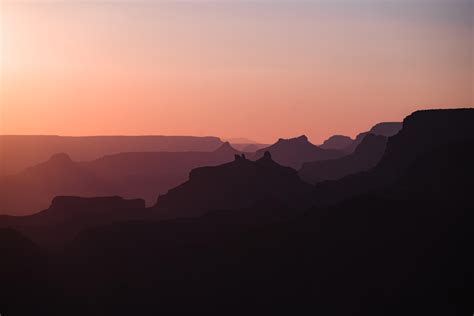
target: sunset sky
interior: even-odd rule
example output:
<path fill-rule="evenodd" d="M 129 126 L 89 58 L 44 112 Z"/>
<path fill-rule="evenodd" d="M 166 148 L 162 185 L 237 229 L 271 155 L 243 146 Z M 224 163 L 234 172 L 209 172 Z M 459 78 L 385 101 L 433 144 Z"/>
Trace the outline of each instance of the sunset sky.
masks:
<path fill-rule="evenodd" d="M 354 135 L 381 121 L 398 121 L 418 108 L 473 107 L 473 39 L 474 1 L 468 0 L 412 0 L 252 1 L 231 0 L 209 1 L 75 1 L 10 1 L 0 0 L 0 134 L 112 135 L 211 135 L 223 137 L 246 137 L 262 142 L 272 142 L 281 137 L 293 137 L 305 133 L 315 144 L 334 134 Z"/>

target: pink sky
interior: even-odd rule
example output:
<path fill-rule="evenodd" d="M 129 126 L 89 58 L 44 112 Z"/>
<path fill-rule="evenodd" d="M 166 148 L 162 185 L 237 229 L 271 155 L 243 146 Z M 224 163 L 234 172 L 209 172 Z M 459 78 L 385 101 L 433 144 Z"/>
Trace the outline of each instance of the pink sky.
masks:
<path fill-rule="evenodd" d="M 246 137 L 262 142 L 271 142 L 280 137 L 290 137 L 306 134 L 315 144 L 333 134 L 354 135 L 381 121 L 398 121 L 418 108 L 473 107 L 473 6 L 471 1 L 409 1 L 316 1 L 312 2 L 284 1 L 245 2 L 237 1 L 162 2 L 158 1 L 129 2 L 103 1 L 78 2 L 71 0 L 63 2 L 34 1 L 23 3 L 2 1 L 0 9 L 1 58 L 0 63 L 0 134 L 117 135 L 213 135 L 225 138 Z"/>

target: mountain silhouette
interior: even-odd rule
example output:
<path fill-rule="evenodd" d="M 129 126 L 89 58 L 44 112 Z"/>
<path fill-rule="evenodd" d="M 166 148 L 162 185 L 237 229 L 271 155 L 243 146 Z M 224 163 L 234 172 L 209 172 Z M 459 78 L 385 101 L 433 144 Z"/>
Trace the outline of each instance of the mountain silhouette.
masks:
<path fill-rule="evenodd" d="M 145 201 L 140 199 L 128 200 L 116 196 L 108 197 L 98 197 L 88 198 L 68 196 L 59 196 L 54 198 L 49 208 L 35 214 L 27 216 L 14 216 L 0 215 L 0 228 L 13 228 L 39 243 L 43 245 L 49 245 L 62 244 L 73 238 L 77 233 L 87 228 L 111 223 L 119 221 L 143 219 L 151 217 L 145 208 Z"/>
<path fill-rule="evenodd" d="M 213 152 L 157 152 L 135 153 L 124 153 L 106 156 L 91 162 L 87 163 L 87 167 L 95 174 L 101 178 L 106 179 L 114 183 L 116 189 L 113 195 L 118 195 L 128 198 L 134 198 L 139 197 L 145 199 L 148 205 L 152 205 L 156 203 L 157 196 L 165 193 L 170 189 L 186 181 L 191 170 L 198 167 L 219 165 L 233 160 L 235 154 L 242 154 L 236 150 L 228 142 L 223 144 Z"/>
<path fill-rule="evenodd" d="M 358 134 L 352 144 L 349 144 L 344 150 L 349 153 L 353 152 L 362 141 L 366 135 L 371 134 L 389 137 L 396 135 L 402 128 L 403 124 L 400 122 L 384 122 L 374 125 L 369 131 Z"/>
<path fill-rule="evenodd" d="M 270 152 L 274 160 L 279 164 L 297 169 L 301 168 L 302 164 L 306 162 L 338 158 L 345 154 L 341 151 L 329 149 L 323 149 L 309 142 L 307 136 L 303 135 L 299 137 L 290 139 L 280 139 L 274 144 L 268 147 L 258 150 L 255 155 L 255 159 L 258 159 L 262 157 L 266 151 Z"/>
<path fill-rule="evenodd" d="M 259 202 L 276 202 L 287 203 L 297 195 L 309 192 L 310 186 L 300 180 L 295 170 L 288 167 L 284 167 L 273 161 L 270 152 L 265 152 L 262 158 L 255 161 L 248 160 L 245 156 L 236 155 L 233 162 L 214 167 L 203 167 L 192 170 L 188 181 L 159 197 L 155 209 L 165 217 L 184 217 L 200 215 L 208 211 L 242 209 L 250 207 Z"/>
<path fill-rule="evenodd" d="M 367 133 L 389 137 L 396 135 L 402 128 L 404 123 L 400 122 L 383 122 L 377 124 L 371 128 Z"/>
<path fill-rule="evenodd" d="M 367 171 L 348 176 L 337 181 L 325 181 L 317 184 L 312 196 L 313 202 L 319 205 L 332 204 L 348 198 L 364 194 L 378 188 L 386 187 L 392 183 L 422 154 L 436 149 L 441 146 L 456 142 L 466 141 L 474 138 L 474 109 L 450 109 L 448 110 L 425 110 L 415 112 L 405 118 L 402 129 L 395 135 L 388 138 L 386 149 L 379 163 L 373 168 Z"/>
<path fill-rule="evenodd" d="M 472 123 L 474 119 L 474 109 L 456 109 L 454 110 L 430 110 L 416 111 L 404 119 L 402 130 L 394 136 L 389 138 L 386 152 L 381 162 L 381 167 L 387 169 L 393 166 L 397 166 L 401 168 L 412 162 L 421 154 L 442 145 L 469 140 L 474 137 L 474 126 Z"/>
<path fill-rule="evenodd" d="M 55 154 L 48 161 L 27 169 L 16 175 L 1 177 L 0 188 L 0 214 L 25 215 L 37 212 L 48 207 L 54 197 L 60 195 L 89 197 L 118 195 L 127 198 L 144 198 L 150 206 L 155 203 L 157 196 L 186 181 L 189 172 L 196 167 L 218 165 L 232 160 L 235 154 L 240 154 L 240 152 L 231 147 L 229 143 L 224 143 L 213 152 L 139 152 L 123 153 L 105 156 L 92 161 L 82 162 L 74 162 L 67 154 Z"/>
<path fill-rule="evenodd" d="M 132 289 L 117 291 L 121 304 L 117 306 L 117 295 L 113 300 L 97 299 L 93 308 L 101 307 L 125 315 L 140 309 L 140 314 L 160 311 L 189 312 L 197 309 L 216 315 L 229 310 L 243 312 L 248 309 L 276 313 L 286 310 L 304 314 L 376 316 L 381 315 L 448 315 L 465 315 L 472 310 L 473 261 L 470 246 L 474 240 L 472 230 L 474 219 L 470 206 L 469 185 L 473 175 L 473 140 L 454 140 L 420 154 L 392 184 L 326 208 L 314 208 L 300 212 L 291 206 L 285 210 L 293 215 L 282 221 L 240 221 L 241 210 L 214 212 L 195 218 L 150 222 L 119 223 L 87 230 L 80 234 L 70 249 L 70 263 L 65 274 L 74 276 L 71 284 L 88 284 L 83 292 L 94 297 L 106 297 L 118 279 Z M 260 204 L 245 212 L 259 218 L 259 213 L 275 207 Z M 441 190 L 427 190 L 421 195 L 426 184 L 433 181 L 441 185 Z M 412 188 L 405 190 L 406 183 L 418 183 Z M 239 162 L 248 163 L 240 157 Z M 189 304 L 180 304 L 184 300 Z"/>
<path fill-rule="evenodd" d="M 300 181 L 295 170 L 278 165 L 267 152 L 259 161 L 251 161 L 239 154 L 232 162 L 217 166 L 193 169 L 188 181 L 160 198 L 155 208 L 145 210 L 143 201 L 124 201 L 117 197 L 94 200 L 68 197 L 58 197 L 48 211 L 53 215 L 66 214 L 67 221 L 59 221 L 54 225 L 38 225 L 27 230 L 10 221 L 10 228 L 0 229 L 0 248 L 2 252 L 2 268 L 0 272 L 0 308 L 9 314 L 30 315 L 141 315 L 205 313 L 209 315 L 252 314 L 348 315 L 367 316 L 471 315 L 474 308 L 474 259 L 471 249 L 474 241 L 471 184 L 474 173 L 474 109 L 416 111 L 404 120 L 403 130 L 387 140 L 386 149 L 379 163 L 371 169 L 336 180 L 320 182 L 313 187 Z M 35 246 L 37 241 L 42 245 L 52 240 L 67 238 L 66 243 L 53 251 Z M 314 202 L 312 208 L 298 202 L 309 197 Z M 128 215 L 112 222 L 109 217 L 121 212 Z M 381 140 L 381 136 L 369 135 L 362 141 Z M 70 231 L 77 233 L 76 221 L 82 229 L 70 241 Z M 93 219 L 97 216 L 108 220 L 101 223 Z M 86 214 L 82 223 L 77 214 Z"/>
<path fill-rule="evenodd" d="M 72 161 L 68 155 L 64 154 L 55 154 L 47 161 L 36 166 L 28 168 L 24 171 L 16 175 L 0 177 L 0 214 L 6 213 L 20 215 L 31 214 L 46 208 L 50 204 L 53 197 L 59 195 L 77 195 L 90 196 L 111 195 L 113 191 L 112 185 L 102 178 L 99 177 L 83 165 Z"/>
<path fill-rule="evenodd" d="M 0 157 L 2 157 L 2 164 L 0 164 L 0 176 L 14 174 L 21 172 L 26 168 L 37 164 L 48 159 L 53 155 L 57 153 L 67 153 L 74 161 L 85 161 L 97 159 L 105 155 L 115 154 L 123 152 L 149 152 L 168 151 L 172 152 L 193 151 L 212 151 L 222 145 L 222 141 L 216 137 L 170 136 L 100 136 L 78 137 L 50 136 L 8 135 L 0 135 Z"/>
<path fill-rule="evenodd" d="M 240 154 L 240 151 L 234 148 L 229 142 L 225 142 L 218 148 L 213 152 L 216 154 L 229 155 L 233 155 Z"/>
<path fill-rule="evenodd" d="M 299 173 L 301 178 L 310 183 L 315 183 L 327 180 L 336 180 L 348 175 L 367 170 L 375 166 L 380 160 L 385 150 L 387 139 L 386 137 L 372 134 L 367 134 L 352 154 L 335 159 L 305 163 Z"/>
<path fill-rule="evenodd" d="M 341 135 L 334 135 L 324 141 L 324 143 L 319 146 L 320 148 L 324 149 L 328 149 L 339 150 L 343 151 L 353 143 L 354 141 L 353 139 L 347 136 Z"/>

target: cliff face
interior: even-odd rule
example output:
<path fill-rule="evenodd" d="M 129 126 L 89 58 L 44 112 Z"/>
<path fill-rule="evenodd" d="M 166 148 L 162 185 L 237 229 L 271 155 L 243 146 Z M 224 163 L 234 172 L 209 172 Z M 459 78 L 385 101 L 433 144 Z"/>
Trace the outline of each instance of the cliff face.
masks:
<path fill-rule="evenodd" d="M 474 109 L 456 109 L 454 110 L 430 110 L 418 111 L 413 113 L 404 119 L 403 123 L 403 127 L 399 133 L 389 138 L 386 151 L 380 163 L 380 168 L 386 168 L 395 167 L 402 168 L 416 159 L 416 157 L 439 146 L 472 139 L 474 136 Z"/>

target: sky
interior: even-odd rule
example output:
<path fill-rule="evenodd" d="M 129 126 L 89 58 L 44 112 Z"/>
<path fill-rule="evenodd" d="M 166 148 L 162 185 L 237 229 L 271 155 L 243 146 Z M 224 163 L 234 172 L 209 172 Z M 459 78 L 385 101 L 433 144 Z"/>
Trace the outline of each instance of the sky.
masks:
<path fill-rule="evenodd" d="M 266 0 L 122 1 L 110 0 L 16 1 L 0 0 L 0 134 L 109 135 L 211 135 L 225 138 L 244 137 L 266 143 L 306 134 L 315 144 L 334 134 L 355 135 L 382 121 L 399 121 L 415 110 L 430 108 L 473 107 L 474 0 L 334 0 L 330 1 Z"/>

